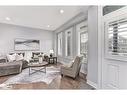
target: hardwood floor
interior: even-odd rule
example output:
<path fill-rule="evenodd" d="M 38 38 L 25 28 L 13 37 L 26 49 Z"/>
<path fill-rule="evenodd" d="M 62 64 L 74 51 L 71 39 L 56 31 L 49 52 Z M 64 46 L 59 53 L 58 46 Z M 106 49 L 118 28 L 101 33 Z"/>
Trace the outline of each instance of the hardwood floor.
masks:
<path fill-rule="evenodd" d="M 16 84 L 12 85 L 12 88 L 10 89 L 71 89 L 69 90 L 73 89 L 71 90 L 76 89 L 83 89 L 81 90 L 85 89 L 87 90 L 94 89 L 94 88 L 87 84 L 86 81 L 86 75 L 85 75 L 81 73 L 79 75 L 75 80 L 71 78 L 66 76 L 62 77 L 60 76 L 62 75 L 60 75 L 53 80 L 50 84 L 47 84 L 43 82 L 34 83 L 22 84 Z M 15 76 L 13 75 L 8 76 L 0 77 L 0 84 L 4 82 L 11 77 Z M 59 66 L 61 65 L 57 65 L 57 66 Z M 55 66 L 56 66 L 56 65 L 52 65 Z"/>

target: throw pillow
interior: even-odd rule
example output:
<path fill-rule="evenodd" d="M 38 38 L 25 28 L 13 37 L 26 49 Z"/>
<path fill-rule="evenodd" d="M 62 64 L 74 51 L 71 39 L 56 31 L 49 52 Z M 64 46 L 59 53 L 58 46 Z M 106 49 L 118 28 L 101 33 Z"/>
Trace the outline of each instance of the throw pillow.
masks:
<path fill-rule="evenodd" d="M 12 55 L 7 54 L 7 58 L 9 62 L 12 62 L 16 60 L 16 54 L 12 54 Z"/>
<path fill-rule="evenodd" d="M 38 55 L 34 54 L 34 58 L 38 58 Z"/>
<path fill-rule="evenodd" d="M 17 54 L 16 57 L 16 61 L 23 60 L 24 59 L 23 54 Z"/>

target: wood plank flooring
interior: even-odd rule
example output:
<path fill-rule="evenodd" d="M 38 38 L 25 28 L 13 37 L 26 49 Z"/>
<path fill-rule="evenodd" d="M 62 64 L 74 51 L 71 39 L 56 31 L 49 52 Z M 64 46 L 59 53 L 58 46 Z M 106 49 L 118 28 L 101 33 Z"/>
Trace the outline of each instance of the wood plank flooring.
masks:
<path fill-rule="evenodd" d="M 43 82 L 34 83 L 22 84 L 16 84 L 12 85 L 12 89 L 67 89 L 71 90 L 75 89 L 90 90 L 94 89 L 94 88 L 87 84 L 86 81 L 86 75 L 85 75 L 81 73 L 79 75 L 75 80 L 71 78 L 66 76 L 62 77 L 60 75 L 53 80 L 50 84 L 47 84 Z M 15 76 L 13 75 L 8 76 L 0 77 L 0 84 L 2 83 L 11 77 Z M 52 65 L 55 66 L 61 66 L 59 65 Z"/>

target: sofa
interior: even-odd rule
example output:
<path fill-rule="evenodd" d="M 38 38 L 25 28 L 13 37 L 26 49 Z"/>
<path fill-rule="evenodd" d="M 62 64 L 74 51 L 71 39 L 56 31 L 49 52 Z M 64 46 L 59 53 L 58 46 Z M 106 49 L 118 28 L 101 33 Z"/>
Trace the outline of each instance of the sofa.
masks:
<path fill-rule="evenodd" d="M 7 55 L 6 57 L 0 58 L 0 76 L 10 75 L 13 74 L 17 74 L 21 72 L 23 68 L 24 69 L 28 67 L 28 61 L 24 60 L 25 59 L 17 61 L 15 60 L 11 62 L 9 62 L 8 57 L 7 59 Z M 32 52 L 32 57 L 30 58 L 34 59 L 34 55 L 39 55 L 44 53 L 40 52 Z M 45 55 L 43 61 L 47 61 L 48 63 L 49 59 L 48 61 L 48 57 L 49 56 Z M 15 53 L 17 54 L 22 54 L 24 58 L 25 54 L 25 53 Z M 16 54 L 14 53 L 9 53 L 9 55 L 11 55 Z M 36 61 L 38 60 L 33 60 Z"/>
<path fill-rule="evenodd" d="M 0 61 L 0 76 L 10 75 L 13 74 L 17 74 L 21 72 L 23 68 L 24 69 L 28 67 L 28 62 L 26 60 L 22 60 L 9 62 L 7 58 L 8 57 L 3 57 L 5 58 L 1 58 Z M 11 54 L 12 54 L 12 53 L 11 52 Z M 24 54 L 23 55 L 24 57 Z"/>
<path fill-rule="evenodd" d="M 24 69 L 28 67 L 28 61 L 27 61 L 23 59 L 24 60 L 21 60 L 17 61 L 17 63 L 21 61 L 22 63 L 22 69 Z M 24 58 L 25 54 L 26 53 L 16 53 L 17 54 L 22 54 Z M 15 53 L 13 53 L 9 53 L 11 55 Z M 7 57 L 6 60 L 8 63 Z M 15 62 L 15 61 L 14 60 L 14 62 Z"/>
<path fill-rule="evenodd" d="M 22 70 L 22 61 L 14 61 L 14 62 L 0 63 L 0 76 L 10 75 L 13 74 L 17 74 L 21 72 Z"/>

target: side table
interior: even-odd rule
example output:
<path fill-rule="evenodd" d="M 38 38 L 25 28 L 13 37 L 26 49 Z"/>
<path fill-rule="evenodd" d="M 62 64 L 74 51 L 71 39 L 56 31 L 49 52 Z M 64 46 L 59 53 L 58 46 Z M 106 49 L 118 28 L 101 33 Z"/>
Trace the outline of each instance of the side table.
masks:
<path fill-rule="evenodd" d="M 54 61 L 52 62 L 57 64 L 57 57 L 49 57 L 49 63 L 53 63 L 51 62 L 52 60 Z"/>

